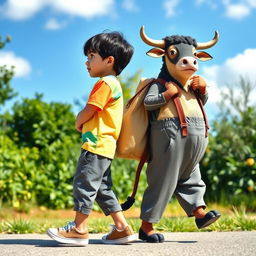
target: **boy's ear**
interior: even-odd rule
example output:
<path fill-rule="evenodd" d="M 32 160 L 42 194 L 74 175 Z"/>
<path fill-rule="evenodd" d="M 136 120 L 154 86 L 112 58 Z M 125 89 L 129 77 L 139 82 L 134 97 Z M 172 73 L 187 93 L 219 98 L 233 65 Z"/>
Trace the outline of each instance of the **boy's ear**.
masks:
<path fill-rule="evenodd" d="M 113 64 L 114 62 L 114 57 L 112 56 L 108 56 L 110 57 L 106 57 L 108 58 L 108 62 L 109 64 Z"/>

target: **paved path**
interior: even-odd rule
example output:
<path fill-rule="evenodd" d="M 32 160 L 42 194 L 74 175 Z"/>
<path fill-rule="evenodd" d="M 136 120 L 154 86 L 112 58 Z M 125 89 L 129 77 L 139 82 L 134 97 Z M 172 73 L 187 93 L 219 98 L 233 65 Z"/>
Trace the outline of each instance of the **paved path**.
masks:
<path fill-rule="evenodd" d="M 157 244 L 144 243 L 138 240 L 131 244 L 125 245 L 107 245 L 101 244 L 101 234 L 90 234 L 90 243 L 84 247 L 71 246 L 61 245 L 51 239 L 46 235 L 37 234 L 13 235 L 0 234 L 0 256 L 26 256 L 30 255 L 37 256 L 41 255 L 54 256 L 139 256 L 155 256 L 159 255 L 164 256 L 198 256 L 204 256 L 208 255 L 213 256 L 227 256 L 231 255 L 238 256 L 242 256 L 246 255 L 251 256 L 256 256 L 256 231 L 250 232 L 204 232 L 164 233 L 166 241 L 165 243 Z"/>

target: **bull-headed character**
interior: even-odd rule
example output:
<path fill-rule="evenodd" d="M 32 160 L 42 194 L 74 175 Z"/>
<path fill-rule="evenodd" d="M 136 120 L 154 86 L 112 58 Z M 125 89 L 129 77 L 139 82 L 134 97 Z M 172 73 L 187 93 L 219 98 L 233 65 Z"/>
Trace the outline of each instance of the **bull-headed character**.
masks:
<path fill-rule="evenodd" d="M 147 44 L 154 47 L 147 54 L 153 57 L 163 57 L 163 64 L 157 79 L 150 86 L 144 100 L 144 105 L 149 114 L 149 145 L 147 149 L 150 153 L 146 172 L 148 185 L 144 193 L 141 208 L 141 215 L 142 223 L 139 233 L 139 238 L 148 242 L 164 242 L 164 236 L 153 229 L 153 223 L 158 223 L 169 201 L 174 193 L 181 206 L 189 217 L 194 216 L 197 228 L 203 228 L 208 226 L 214 222 L 221 216 L 217 210 L 205 211 L 206 205 L 203 198 L 206 189 L 205 184 L 201 178 L 199 163 L 203 156 L 208 143 L 208 124 L 205 112 L 203 106 L 208 98 L 207 93 L 206 84 L 203 78 L 199 76 L 193 76 L 198 69 L 198 60 L 206 61 L 213 58 L 207 53 L 199 50 L 210 48 L 217 43 L 219 36 L 218 32 L 215 32 L 215 36 L 211 41 L 204 43 L 197 43 L 196 40 L 188 36 L 168 36 L 161 40 L 154 40 L 149 38 L 144 31 L 144 27 L 142 27 L 140 33 L 142 40 Z"/>
<path fill-rule="evenodd" d="M 167 81 L 173 81 L 183 86 L 186 84 L 191 77 L 198 69 L 198 60 L 205 61 L 213 59 L 211 55 L 203 51 L 196 51 L 210 48 L 216 44 L 219 38 L 219 34 L 216 30 L 214 38 L 211 41 L 203 43 L 197 43 L 195 39 L 194 39 L 189 36 L 168 36 L 161 40 L 155 40 L 150 38 L 146 35 L 144 30 L 144 26 L 142 26 L 140 32 L 141 37 L 144 42 L 149 45 L 156 47 L 147 52 L 148 55 L 152 57 L 163 57 L 163 65 L 159 77 Z"/>

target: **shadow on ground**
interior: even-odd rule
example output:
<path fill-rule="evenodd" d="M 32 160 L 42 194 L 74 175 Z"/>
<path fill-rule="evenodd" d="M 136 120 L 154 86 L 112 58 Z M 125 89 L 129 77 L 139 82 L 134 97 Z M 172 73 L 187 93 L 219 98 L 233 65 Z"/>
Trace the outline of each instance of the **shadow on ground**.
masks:
<path fill-rule="evenodd" d="M 1 239 L 0 242 L 0 244 L 12 245 L 33 245 L 37 247 L 81 247 L 81 246 L 69 244 L 64 244 L 58 243 L 58 242 L 53 240 L 35 239 L 5 239 L 7 240 Z M 167 243 L 182 243 L 186 244 L 193 243 L 197 243 L 197 241 L 170 241 L 168 240 L 164 242 Z M 103 244 L 101 240 L 102 239 L 90 239 L 89 242 L 89 244 Z M 145 242 L 138 240 L 136 241 L 132 242 L 134 243 L 145 243 Z"/>

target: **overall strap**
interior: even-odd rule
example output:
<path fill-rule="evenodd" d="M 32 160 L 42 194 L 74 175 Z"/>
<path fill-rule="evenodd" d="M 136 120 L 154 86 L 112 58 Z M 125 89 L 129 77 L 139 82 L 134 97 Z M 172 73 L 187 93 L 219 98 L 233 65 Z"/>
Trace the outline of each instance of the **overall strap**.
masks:
<path fill-rule="evenodd" d="M 205 124 L 205 136 L 208 137 L 208 131 L 210 127 L 209 126 L 208 120 L 206 114 L 206 112 L 205 112 L 203 104 L 201 100 L 197 94 L 196 95 L 197 100 L 202 112 Z"/>
<path fill-rule="evenodd" d="M 182 136 L 184 137 L 188 136 L 188 131 L 186 119 L 179 96 L 178 95 L 174 97 L 173 100 L 174 103 L 178 114 L 179 122 L 180 120 L 181 130 Z M 166 81 L 162 79 L 156 79 L 156 81 L 157 81 L 163 85 L 165 85 Z"/>
<path fill-rule="evenodd" d="M 181 132 L 183 137 L 189 136 L 188 135 L 188 131 L 186 119 L 182 106 L 180 100 L 179 96 L 178 95 L 174 97 L 173 100 L 174 103 L 177 111 L 181 127 Z"/>

